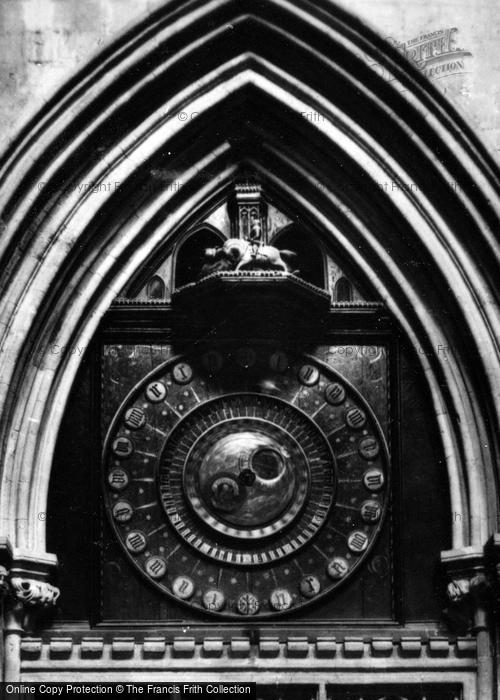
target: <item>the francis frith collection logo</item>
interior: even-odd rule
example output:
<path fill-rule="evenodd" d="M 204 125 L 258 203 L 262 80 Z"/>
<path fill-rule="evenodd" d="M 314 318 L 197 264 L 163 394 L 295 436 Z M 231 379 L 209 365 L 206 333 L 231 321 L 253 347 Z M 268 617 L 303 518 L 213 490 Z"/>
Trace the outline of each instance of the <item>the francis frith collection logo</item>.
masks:
<path fill-rule="evenodd" d="M 457 46 L 457 38 L 458 28 L 453 27 L 421 34 L 407 41 L 401 41 L 391 38 L 387 39 L 428 78 L 435 79 L 454 74 L 465 72 L 466 67 L 464 58 L 472 56 L 471 52 Z"/>

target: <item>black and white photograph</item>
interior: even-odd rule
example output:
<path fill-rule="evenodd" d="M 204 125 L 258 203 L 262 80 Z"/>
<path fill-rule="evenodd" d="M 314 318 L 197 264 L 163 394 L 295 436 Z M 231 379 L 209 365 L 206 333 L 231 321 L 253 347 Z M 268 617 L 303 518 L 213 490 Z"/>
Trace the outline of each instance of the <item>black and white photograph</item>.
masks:
<path fill-rule="evenodd" d="M 0 695 L 7 700 L 97 697 L 192 700 L 500 700 L 500 2 L 490 0 L 0 0 Z"/>

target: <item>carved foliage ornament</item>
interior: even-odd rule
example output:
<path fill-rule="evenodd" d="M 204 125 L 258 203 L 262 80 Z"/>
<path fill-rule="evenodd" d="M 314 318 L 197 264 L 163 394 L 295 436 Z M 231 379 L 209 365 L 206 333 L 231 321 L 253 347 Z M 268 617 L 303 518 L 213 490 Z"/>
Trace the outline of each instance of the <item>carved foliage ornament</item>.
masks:
<path fill-rule="evenodd" d="M 491 589 L 491 585 L 484 573 L 479 573 L 468 577 L 453 578 L 447 587 L 447 595 L 450 601 L 455 604 L 459 604 L 469 598 L 485 597 Z"/>
<path fill-rule="evenodd" d="M 0 566 L 0 600 L 6 596 L 9 592 L 10 588 L 7 579 L 8 573 L 4 566 Z"/>
<path fill-rule="evenodd" d="M 28 606 L 38 606 L 45 608 L 55 605 L 60 593 L 58 588 L 46 582 L 23 578 L 15 577 L 10 580 L 11 592 L 14 598 Z"/>
<path fill-rule="evenodd" d="M 60 593 L 58 588 L 46 582 L 22 577 L 15 577 L 9 578 L 9 573 L 5 567 L 0 566 L 0 598 L 6 598 L 10 599 L 12 603 L 21 603 L 26 606 L 45 608 L 55 605 L 59 597 Z"/>
<path fill-rule="evenodd" d="M 485 573 L 476 571 L 468 573 L 463 571 L 450 576 L 449 582 L 446 587 L 446 595 L 450 604 L 443 612 L 451 631 L 462 634 L 469 633 L 477 627 L 476 618 L 476 612 L 479 607 L 489 607 L 493 601 L 494 582 Z"/>

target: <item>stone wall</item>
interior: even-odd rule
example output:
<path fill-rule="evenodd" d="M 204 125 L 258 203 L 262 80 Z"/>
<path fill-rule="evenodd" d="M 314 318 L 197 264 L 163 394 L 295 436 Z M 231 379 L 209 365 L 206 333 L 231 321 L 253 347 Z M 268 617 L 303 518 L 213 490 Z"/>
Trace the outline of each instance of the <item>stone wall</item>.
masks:
<path fill-rule="evenodd" d="M 420 60 L 421 70 L 463 115 L 496 158 L 500 161 L 500 51 L 500 3 L 492 0 L 378 0 L 338 0 L 339 4 L 357 15 L 385 38 L 400 44 L 400 49 Z M 126 29 L 163 4 L 164 0 L 3 0 L 0 4 L 0 91 L 3 98 L 0 107 L 0 117 L 3 128 L 0 137 L 0 150 L 4 148 L 20 128 L 55 91 L 91 58 Z"/>

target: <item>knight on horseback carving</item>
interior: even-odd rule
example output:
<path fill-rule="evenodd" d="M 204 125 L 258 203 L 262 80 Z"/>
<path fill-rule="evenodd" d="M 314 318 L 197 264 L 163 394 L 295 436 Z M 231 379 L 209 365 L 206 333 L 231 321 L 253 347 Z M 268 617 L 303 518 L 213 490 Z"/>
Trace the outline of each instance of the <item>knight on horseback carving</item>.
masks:
<path fill-rule="evenodd" d="M 287 273 L 297 273 L 292 264 L 296 254 L 287 250 L 280 250 L 273 246 L 262 244 L 262 229 L 260 219 L 254 216 L 247 239 L 233 238 L 226 240 L 222 247 L 205 249 L 206 262 L 202 271 L 202 275 L 206 275 L 216 271 L 233 270 L 237 272 L 245 270 L 275 270 Z"/>

